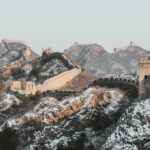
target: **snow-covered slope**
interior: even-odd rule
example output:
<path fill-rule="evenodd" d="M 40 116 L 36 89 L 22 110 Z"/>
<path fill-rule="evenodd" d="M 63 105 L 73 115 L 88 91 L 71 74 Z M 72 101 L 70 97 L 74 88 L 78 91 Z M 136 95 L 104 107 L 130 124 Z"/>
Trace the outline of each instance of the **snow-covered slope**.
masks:
<path fill-rule="evenodd" d="M 64 100 L 60 101 L 52 97 L 49 97 L 41 98 L 40 102 L 31 110 L 33 111 L 29 111 L 21 116 L 13 118 L 8 119 L 6 123 L 8 127 L 12 127 L 17 128 L 28 122 L 33 121 L 31 122 L 44 123 L 49 124 L 57 121 L 67 116 L 69 116 L 75 113 L 81 109 L 83 109 L 96 106 L 97 105 L 103 105 L 109 103 L 117 104 L 118 102 L 122 100 L 124 94 L 116 90 L 111 89 L 111 90 L 95 88 L 89 88 L 89 89 L 82 93 L 81 95 L 74 97 L 65 98 Z M 2 102 L 7 104 L 7 107 L 10 107 L 12 104 L 13 103 L 12 98 L 8 98 Z M 109 108 L 110 110 L 106 110 L 106 112 L 112 111 L 111 110 L 112 108 L 113 110 L 113 104 L 111 109 L 111 107 Z M 101 97 L 99 100 L 98 96 L 102 96 Z M 19 105 L 19 101 L 17 101 L 18 103 Z M 9 94 L 8 97 L 10 97 Z"/>
<path fill-rule="evenodd" d="M 65 53 L 72 59 L 78 63 L 83 67 L 88 70 L 99 75 L 105 74 L 115 74 L 119 75 L 124 74 L 132 74 L 136 72 L 137 70 L 139 60 L 140 56 L 144 55 L 146 54 L 146 50 L 138 46 L 134 45 L 130 45 L 126 47 L 122 50 L 119 50 L 113 53 L 110 53 L 106 51 L 103 47 L 97 44 L 92 44 L 84 45 L 76 44 L 72 46 L 69 49 L 65 50 Z"/>
<path fill-rule="evenodd" d="M 17 105 L 18 105 L 22 102 L 13 95 L 7 94 L 5 94 L 1 97 L 0 102 L 0 112 L 3 112 L 7 110 L 11 107 Z"/>
<path fill-rule="evenodd" d="M 103 47 L 97 44 L 90 44 L 86 45 L 75 45 L 71 46 L 68 50 L 65 51 L 67 55 L 69 55 L 70 58 L 74 60 L 78 63 L 83 67 L 88 70 L 92 71 L 94 73 L 99 74 L 103 74 L 110 73 L 110 71 L 116 69 L 112 67 L 115 67 L 116 62 L 118 62 L 117 68 L 118 68 L 120 64 L 119 63 L 117 59 L 118 58 L 112 58 L 110 53 L 106 51 Z M 124 69 L 122 66 L 120 67 Z"/>
<path fill-rule="evenodd" d="M 103 146 L 102 149 L 105 150 L 111 149 L 112 150 L 146 150 L 150 149 L 150 99 L 146 99 L 146 100 L 140 102 L 134 103 L 129 107 L 119 121 L 117 126 L 113 133 L 108 138 L 106 142 Z"/>
<path fill-rule="evenodd" d="M 76 148 L 80 149 L 84 148 L 88 150 L 94 143 L 94 147 L 99 147 L 99 143 L 97 143 L 101 135 L 97 134 L 101 132 L 98 128 L 106 125 L 107 126 L 121 113 L 120 109 L 122 108 L 124 102 L 127 103 L 130 101 L 123 99 L 123 93 L 115 89 L 104 89 L 98 88 L 91 88 L 87 90 L 79 95 L 64 98 L 60 101 L 53 97 L 45 96 L 42 98 L 35 104 L 31 107 L 26 109 L 26 111 L 21 111 L 6 118 L 1 126 L 0 141 L 1 139 L 0 147 L 9 148 L 11 141 L 15 141 L 11 144 L 11 148 L 18 149 L 24 149 L 28 150 L 37 149 L 41 149 L 58 150 L 62 148 L 65 149 L 71 149 L 75 150 Z M 7 112 L 3 112 L 1 115 L 7 115 Z M 7 138 L 7 144 L 5 143 Z M 4 135 L 7 133 L 6 137 Z"/>
<path fill-rule="evenodd" d="M 139 62 L 140 56 L 143 56 L 147 54 L 146 50 L 139 46 L 135 45 L 131 45 L 122 50 L 118 51 L 111 55 L 114 55 L 112 56 L 118 59 L 122 62 L 122 64 L 126 69 L 126 71 L 127 69 L 129 73 L 135 73 L 137 71 Z"/>
<path fill-rule="evenodd" d="M 59 100 L 46 94 L 36 97 L 32 97 L 29 102 L 29 97 L 24 98 L 20 97 L 20 99 L 10 95 L 5 95 L 0 102 L 1 108 L 0 116 L 1 120 L 0 127 L 0 148 L 21 150 L 19 149 L 28 150 L 38 149 L 55 150 L 77 150 L 75 149 L 84 150 L 82 149 L 91 150 L 149 150 L 150 134 L 150 99 L 147 99 L 140 102 L 133 102 L 126 97 L 125 98 L 123 92 L 116 89 L 104 89 L 97 87 L 91 87 L 82 93 L 63 98 Z"/>

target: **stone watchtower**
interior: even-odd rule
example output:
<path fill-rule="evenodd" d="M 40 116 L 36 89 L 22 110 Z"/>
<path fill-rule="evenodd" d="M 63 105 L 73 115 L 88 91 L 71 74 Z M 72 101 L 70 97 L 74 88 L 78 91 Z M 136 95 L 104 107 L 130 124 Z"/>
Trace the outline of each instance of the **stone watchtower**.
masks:
<path fill-rule="evenodd" d="M 53 53 L 53 49 L 51 48 L 45 48 L 47 49 L 42 49 L 42 53 L 46 53 L 48 55 L 52 53 Z"/>
<path fill-rule="evenodd" d="M 139 77 L 139 98 L 145 98 L 146 94 L 146 90 L 144 84 L 144 80 L 148 78 L 149 76 L 150 78 L 150 52 L 149 50 L 148 55 L 146 58 L 144 57 L 141 58 L 139 64 L 139 71 L 138 69 Z"/>

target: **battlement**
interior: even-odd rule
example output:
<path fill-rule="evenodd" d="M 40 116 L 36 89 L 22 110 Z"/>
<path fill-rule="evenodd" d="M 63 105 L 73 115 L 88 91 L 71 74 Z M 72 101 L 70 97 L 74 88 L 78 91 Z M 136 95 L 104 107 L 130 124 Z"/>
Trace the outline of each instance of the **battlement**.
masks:
<path fill-rule="evenodd" d="M 65 60 L 69 62 L 68 63 L 75 67 L 79 69 L 81 69 L 81 66 L 79 65 L 68 57 L 68 54 L 67 56 L 64 52 L 62 55 Z"/>
<path fill-rule="evenodd" d="M 10 87 L 11 90 L 16 91 L 21 90 L 25 92 L 24 94 L 35 94 L 36 92 L 36 90 L 35 83 L 31 81 L 26 81 L 28 82 L 24 81 L 13 81 Z"/>

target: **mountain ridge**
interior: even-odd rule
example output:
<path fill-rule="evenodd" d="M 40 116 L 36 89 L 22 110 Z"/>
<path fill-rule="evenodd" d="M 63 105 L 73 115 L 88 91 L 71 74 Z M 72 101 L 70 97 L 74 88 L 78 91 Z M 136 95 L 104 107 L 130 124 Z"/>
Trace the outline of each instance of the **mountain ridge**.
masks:
<path fill-rule="evenodd" d="M 69 48 L 65 50 L 65 53 L 72 59 L 78 63 L 84 68 L 93 73 L 99 75 L 114 74 L 118 75 L 125 74 L 135 74 L 137 71 L 138 63 L 141 56 L 146 55 L 147 50 L 146 50 L 141 47 L 140 46 L 131 44 L 123 49 L 112 52 L 108 52 L 103 46 L 96 44 L 75 44 Z M 115 73 L 118 72 L 120 73 Z"/>
<path fill-rule="evenodd" d="M 2 40 L 0 44 L 0 66 L 3 67 L 1 66 L 6 66 L 13 62 L 18 61 L 31 61 L 39 57 L 39 55 L 31 49 L 31 47 L 24 42 L 22 41 L 16 40 L 12 40 L 4 39 L 6 40 Z"/>

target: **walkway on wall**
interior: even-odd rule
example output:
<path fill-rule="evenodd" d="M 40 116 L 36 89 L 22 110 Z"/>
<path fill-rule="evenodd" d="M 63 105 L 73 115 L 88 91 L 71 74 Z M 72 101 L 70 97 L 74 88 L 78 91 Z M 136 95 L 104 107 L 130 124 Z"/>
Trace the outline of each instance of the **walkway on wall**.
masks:
<path fill-rule="evenodd" d="M 94 86 L 109 88 L 117 88 L 124 91 L 126 95 L 127 96 L 131 98 L 138 98 L 138 87 L 139 89 L 137 81 L 133 80 L 130 80 L 122 78 L 99 78 L 98 80 L 92 81 L 94 82 L 90 84 L 90 85 L 79 91 L 69 90 L 50 90 L 44 93 L 45 95 L 46 93 L 52 95 L 50 96 L 58 97 L 62 97 L 69 96 L 81 93 L 82 92 L 91 87 L 96 87 Z"/>
<path fill-rule="evenodd" d="M 50 90 L 54 90 L 59 89 L 64 86 L 78 75 L 81 73 L 81 69 L 75 68 L 74 69 L 67 71 L 64 72 L 56 76 L 46 80 L 42 85 L 40 84 L 36 86 L 37 91 L 42 93 L 43 92 Z"/>
<path fill-rule="evenodd" d="M 136 80 L 131 80 L 123 78 L 116 78 L 110 77 L 112 78 L 101 78 L 93 82 L 90 86 L 97 86 L 111 88 L 117 88 L 122 90 L 126 92 L 126 95 L 130 97 L 137 98 L 138 96 L 138 92 L 139 88 L 138 83 Z"/>

